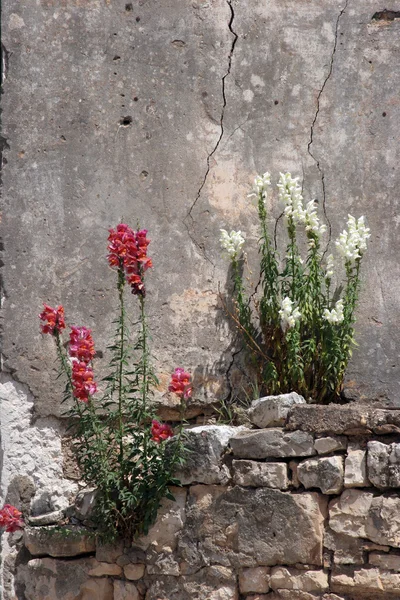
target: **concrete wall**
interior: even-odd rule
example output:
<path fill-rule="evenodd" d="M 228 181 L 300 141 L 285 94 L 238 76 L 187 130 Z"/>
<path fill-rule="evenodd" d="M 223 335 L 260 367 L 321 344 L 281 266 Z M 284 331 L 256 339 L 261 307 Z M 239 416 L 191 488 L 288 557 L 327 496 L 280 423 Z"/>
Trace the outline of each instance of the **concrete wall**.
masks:
<path fill-rule="evenodd" d="M 400 124 L 398 49 L 400 22 L 390 11 L 373 19 L 384 7 L 371 0 L 306 0 L 203 1 L 155 0 L 35 0 L 23 3 L 11 0 L 3 5 L 3 40 L 8 59 L 3 99 L 3 134 L 8 143 L 3 179 L 3 208 L 4 266 L 3 369 L 17 381 L 28 385 L 34 397 L 36 416 L 60 415 L 60 395 L 54 384 L 54 351 L 50 340 L 41 339 L 37 321 L 42 301 L 65 304 L 70 322 L 93 327 L 98 349 L 104 352 L 111 329 L 114 278 L 104 262 L 107 228 L 122 220 L 148 228 L 155 268 L 148 277 L 149 305 L 157 368 L 163 383 L 173 366 L 182 365 L 196 373 L 199 400 L 209 402 L 228 395 L 240 356 L 234 358 L 231 329 L 218 305 L 218 286 L 225 287 L 227 276 L 218 241 L 220 227 L 240 228 L 255 245 L 257 237 L 256 214 L 246 197 L 255 172 L 288 170 L 303 177 L 305 197 L 318 199 L 335 238 L 343 228 L 348 212 L 366 216 L 373 233 L 363 271 L 363 289 L 358 317 L 358 348 L 348 372 L 348 396 L 400 406 L 397 392 L 399 376 L 399 271 L 398 144 Z M 385 2 L 386 9 L 396 11 L 396 2 Z M 280 211 L 274 203 L 270 213 L 276 217 Z"/>

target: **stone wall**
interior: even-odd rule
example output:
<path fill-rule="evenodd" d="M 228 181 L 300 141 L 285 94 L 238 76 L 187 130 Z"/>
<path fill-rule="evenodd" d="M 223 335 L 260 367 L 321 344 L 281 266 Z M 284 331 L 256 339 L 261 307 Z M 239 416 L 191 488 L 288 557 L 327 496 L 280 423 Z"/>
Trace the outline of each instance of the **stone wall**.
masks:
<path fill-rule="evenodd" d="M 83 525 L 90 516 L 91 492 L 82 492 L 75 508 L 32 517 L 21 541 L 21 533 L 11 536 L 7 565 L 14 563 L 15 582 L 6 581 L 3 600 L 372 600 L 400 598 L 400 500 L 398 492 L 400 485 L 400 415 L 397 411 L 333 405 L 326 407 L 307 405 L 301 397 L 291 394 L 283 397 L 262 399 L 254 403 L 248 414 L 249 426 L 204 425 L 189 429 L 187 443 L 191 451 L 186 465 L 178 474 L 184 486 L 174 489 L 175 501 L 164 501 L 156 523 L 146 537 L 135 540 L 132 545 L 96 546 L 95 539 Z"/>

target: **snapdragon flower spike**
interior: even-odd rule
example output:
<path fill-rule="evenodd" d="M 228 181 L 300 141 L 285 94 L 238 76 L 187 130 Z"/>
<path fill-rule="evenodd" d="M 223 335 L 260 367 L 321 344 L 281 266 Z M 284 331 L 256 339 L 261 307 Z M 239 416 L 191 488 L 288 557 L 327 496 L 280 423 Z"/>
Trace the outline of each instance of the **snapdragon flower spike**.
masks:
<path fill-rule="evenodd" d="M 66 327 L 64 317 L 64 309 L 61 305 L 56 308 L 53 308 L 48 305 L 44 303 L 44 309 L 39 316 L 40 320 L 44 322 L 41 326 L 42 333 L 49 333 L 54 336 Z"/>
<path fill-rule="evenodd" d="M 281 303 L 281 309 L 279 310 L 279 314 L 281 318 L 281 326 L 283 331 L 286 331 L 287 328 L 291 328 L 295 326 L 297 321 L 299 321 L 301 317 L 301 314 L 298 308 L 293 308 L 293 301 L 289 297 L 285 297 Z"/>
<path fill-rule="evenodd" d="M 257 175 L 254 180 L 253 187 L 253 191 L 247 197 L 255 197 L 258 199 L 260 195 L 265 204 L 267 199 L 268 193 L 268 189 L 271 184 L 271 177 L 269 172 L 266 172 L 262 175 Z"/>
<path fill-rule="evenodd" d="M 343 300 L 341 299 L 336 302 L 335 307 L 332 310 L 324 309 L 323 315 L 323 319 L 327 321 L 332 324 L 337 324 L 343 322 L 344 318 L 343 307 Z"/>
<path fill-rule="evenodd" d="M 72 358 L 76 358 L 79 362 L 83 362 L 87 364 L 91 362 L 95 355 L 95 349 L 93 339 L 91 335 L 91 330 L 85 327 L 79 327 L 71 326 L 69 350 L 69 356 Z"/>
<path fill-rule="evenodd" d="M 370 236 L 370 229 L 365 224 L 364 218 L 362 215 L 357 221 L 353 216 L 349 214 L 347 223 L 348 229 L 343 231 L 339 236 L 338 240 L 336 240 L 335 244 L 339 253 L 344 257 L 346 262 L 354 263 L 356 261 L 360 259 L 363 253 L 367 248 L 367 241 Z"/>
<path fill-rule="evenodd" d="M 244 236 L 242 235 L 241 231 L 236 231 L 232 230 L 229 234 L 225 229 L 220 229 L 221 235 L 220 239 L 220 243 L 222 248 L 228 255 L 231 260 L 234 261 L 240 256 L 245 240 Z"/>
<path fill-rule="evenodd" d="M 151 438 L 154 442 L 159 443 L 168 439 L 174 436 L 174 432 L 171 426 L 167 424 L 163 424 L 156 420 L 152 420 L 151 433 Z"/>
<path fill-rule="evenodd" d="M 325 270 L 325 278 L 330 281 L 334 273 L 334 258 L 333 254 L 330 254 L 327 258 L 327 260 Z"/>
<path fill-rule="evenodd" d="M 304 212 L 304 219 L 306 232 L 319 238 L 322 234 L 326 232 L 327 228 L 326 224 L 320 224 L 319 218 L 317 214 L 317 205 L 315 200 L 311 200 L 311 201 L 307 203 L 306 208 Z"/>
<path fill-rule="evenodd" d="M 93 375 L 93 369 L 83 362 L 74 359 L 72 366 L 72 385 L 74 397 L 84 402 L 88 402 L 90 396 L 96 393 L 97 389 L 97 385 L 94 380 Z"/>
<path fill-rule="evenodd" d="M 143 280 L 143 276 L 146 270 L 152 267 L 152 261 L 147 255 L 147 248 L 150 242 L 147 236 L 147 229 L 135 231 L 126 224 L 121 223 L 117 225 L 116 229 L 109 229 L 108 246 L 108 261 L 111 267 L 119 269 L 124 273 L 127 282 L 131 287 L 133 294 L 145 296 L 145 288 Z"/>
<path fill-rule="evenodd" d="M 192 389 L 191 375 L 185 371 L 181 368 L 176 368 L 172 374 L 170 383 L 168 389 L 168 391 L 172 392 L 184 399 L 189 399 L 192 395 Z"/>
<path fill-rule="evenodd" d="M 7 532 L 11 533 L 23 527 L 25 522 L 21 519 L 22 513 L 12 505 L 6 503 L 0 511 L 0 528 L 3 528 Z"/>
<path fill-rule="evenodd" d="M 284 211 L 285 218 L 291 218 L 294 223 L 305 223 L 306 212 L 303 206 L 303 197 L 301 192 L 301 188 L 298 183 L 298 178 L 292 178 L 291 173 L 280 173 L 279 181 L 277 185 L 279 192 L 279 201 L 285 206 Z"/>

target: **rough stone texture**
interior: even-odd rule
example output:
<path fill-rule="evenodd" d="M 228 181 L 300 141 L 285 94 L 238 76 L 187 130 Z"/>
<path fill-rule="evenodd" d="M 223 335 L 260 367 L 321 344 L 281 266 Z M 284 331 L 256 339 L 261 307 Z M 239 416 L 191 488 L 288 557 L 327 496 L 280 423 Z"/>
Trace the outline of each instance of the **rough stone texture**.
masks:
<path fill-rule="evenodd" d="M 143 564 L 128 564 L 123 567 L 124 575 L 126 579 L 135 581 L 142 578 L 144 574 L 145 569 L 145 565 Z"/>
<path fill-rule="evenodd" d="M 354 489 L 350 489 L 344 491 L 340 497 L 331 501 L 329 505 L 329 525 L 335 532 L 340 533 L 354 537 L 367 537 L 366 530 L 367 520 L 373 500 L 373 493 Z"/>
<path fill-rule="evenodd" d="M 60 522 L 65 516 L 65 512 L 61 510 L 57 511 L 53 511 L 53 512 L 41 515 L 35 517 L 31 516 L 27 519 L 29 524 L 33 526 L 43 526 L 56 524 Z"/>
<path fill-rule="evenodd" d="M 99 540 L 96 545 L 96 559 L 101 562 L 112 563 L 116 562 L 122 554 L 124 550 L 124 546 L 123 542 L 109 543 L 101 543 Z"/>
<path fill-rule="evenodd" d="M 292 393 L 275 396 L 269 396 L 261 398 L 252 402 L 250 409 L 248 411 L 248 415 L 251 422 L 259 428 L 283 426 L 284 425 L 290 408 L 295 404 L 305 404 L 304 398 L 293 391 Z"/>
<path fill-rule="evenodd" d="M 225 484 L 230 478 L 230 474 L 227 466 L 221 464 L 221 458 L 228 446 L 229 439 L 237 432 L 238 428 L 224 425 L 206 425 L 186 430 L 185 435 L 185 445 L 188 450 L 186 464 L 176 472 L 175 476 L 185 485 L 195 482 L 199 483 L 214 484 Z"/>
<path fill-rule="evenodd" d="M 269 577 L 270 569 L 267 567 L 256 567 L 252 568 L 242 569 L 239 573 L 239 589 L 242 594 L 254 592 L 265 593 L 269 591 Z"/>
<path fill-rule="evenodd" d="M 361 569 L 344 571 L 332 574 L 331 583 L 332 590 L 340 593 L 349 594 L 353 597 L 365 600 L 373 600 L 376 598 L 383 598 L 391 600 L 397 600 L 400 594 L 400 575 L 384 571 L 374 568 L 369 569 Z"/>
<path fill-rule="evenodd" d="M 87 574 L 94 577 L 109 576 L 120 576 L 122 573 L 122 568 L 116 564 L 112 564 L 105 562 L 100 562 L 93 558 L 90 569 Z"/>
<path fill-rule="evenodd" d="M 281 589 L 296 590 L 307 592 L 322 592 L 327 590 L 329 586 L 327 574 L 319 570 L 313 570 L 301 571 L 284 567 L 275 567 L 271 569 L 270 585 L 273 590 Z"/>
<path fill-rule="evenodd" d="M 324 547 L 332 551 L 334 564 L 341 565 L 351 564 L 358 565 L 363 565 L 365 562 L 365 552 L 368 551 L 378 550 L 382 553 L 390 550 L 389 546 L 378 545 L 365 539 L 353 537 L 351 535 L 341 534 L 327 528 L 324 535 Z"/>
<path fill-rule="evenodd" d="M 232 464 L 233 480 L 236 485 L 259 487 L 269 487 L 279 489 L 287 489 L 289 483 L 288 479 L 286 463 L 263 463 L 255 461 L 243 460 L 233 460 Z"/>
<path fill-rule="evenodd" d="M 386 444 L 376 441 L 372 441 L 368 443 L 368 457 L 367 461 L 368 467 L 368 475 L 372 484 L 376 487 L 380 489 L 396 488 L 400 487 L 400 444 L 394 443 L 390 444 Z"/>
<path fill-rule="evenodd" d="M 235 457 L 244 458 L 255 459 L 274 458 L 300 456 L 309 456 L 315 454 L 313 446 L 313 438 L 310 434 L 299 431 L 287 432 L 279 428 L 271 428 L 271 429 L 251 431 L 241 431 L 235 434 L 230 440 L 230 445 Z"/>
<path fill-rule="evenodd" d="M 300 430 L 320 434 L 353 435 L 374 433 L 379 435 L 400 432 L 400 411 L 373 408 L 363 405 L 341 405 L 331 404 L 326 406 L 316 405 L 304 405 L 294 406 L 289 412 L 286 428 L 290 430 Z"/>
<path fill-rule="evenodd" d="M 379 544 L 392 546 L 400 549 L 400 523 L 398 516 L 400 509 L 400 498 L 396 496 L 392 497 L 378 496 L 372 500 L 366 524 L 366 537 Z"/>
<path fill-rule="evenodd" d="M 344 473 L 343 464 L 343 457 L 339 456 L 331 457 L 320 457 L 313 459 L 309 459 L 304 461 L 298 465 L 297 476 L 306 489 L 318 487 L 325 494 L 337 494 L 342 490 Z"/>
<path fill-rule="evenodd" d="M 140 600 L 139 593 L 137 587 L 132 583 L 120 581 L 114 581 L 114 596 L 113 600 Z"/>
<path fill-rule="evenodd" d="M 322 561 L 322 527 L 325 511 L 325 505 L 320 496 L 314 493 L 307 493 L 296 495 L 266 488 L 248 489 L 237 487 L 221 493 L 221 489 L 195 485 L 191 490 L 186 524 L 179 546 L 181 558 L 188 563 L 193 570 L 201 566 L 203 560 L 211 560 L 227 566 L 250 567 L 261 565 L 289 564 L 304 563 L 320 565 Z"/>
<path fill-rule="evenodd" d="M 171 598 L 179 598 L 179 600 L 238 600 L 238 593 L 236 585 L 236 578 L 231 570 L 220 566 L 215 566 L 202 569 L 197 573 L 193 575 L 178 578 L 174 577 L 158 577 L 151 581 L 150 585 L 146 593 L 145 600 L 171 600 Z"/>
<path fill-rule="evenodd" d="M 390 554 L 385 554 L 377 552 L 370 552 L 368 559 L 369 564 L 377 567 L 382 570 L 390 570 L 400 572 L 400 555 Z"/>
<path fill-rule="evenodd" d="M 52 527 L 26 527 L 24 531 L 24 542 L 30 553 L 35 556 L 70 557 L 95 551 L 95 537 L 82 529 L 72 527 L 63 529 Z"/>
<path fill-rule="evenodd" d="M 314 443 L 314 447 L 318 454 L 327 454 L 336 451 L 341 450 L 345 450 L 347 446 L 347 438 L 343 436 L 341 437 L 333 437 L 330 436 L 326 437 L 317 438 Z"/>
<path fill-rule="evenodd" d="M 368 487 L 370 483 L 367 476 L 367 464 L 366 451 L 359 449 L 350 450 L 349 448 L 345 461 L 344 485 L 346 488 L 361 487 Z"/>

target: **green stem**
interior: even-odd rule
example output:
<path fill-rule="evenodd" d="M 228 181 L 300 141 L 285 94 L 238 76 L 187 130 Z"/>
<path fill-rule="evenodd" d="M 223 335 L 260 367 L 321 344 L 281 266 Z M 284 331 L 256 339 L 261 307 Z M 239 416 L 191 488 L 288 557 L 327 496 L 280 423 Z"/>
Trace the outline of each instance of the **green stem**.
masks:
<path fill-rule="evenodd" d="M 124 450 L 123 445 L 123 367 L 125 347 L 125 320 L 124 297 L 125 276 L 121 267 L 118 272 L 118 288 L 120 312 L 119 324 L 120 340 L 120 352 L 118 370 L 118 416 L 119 438 L 119 462 L 122 467 Z"/>
<path fill-rule="evenodd" d="M 146 407 L 148 395 L 148 372 L 147 327 L 145 309 L 145 302 L 143 296 L 139 296 L 140 304 L 140 313 L 142 332 L 141 330 L 142 342 L 142 400 L 141 421 L 146 421 Z M 149 431 L 147 427 L 145 427 L 144 432 L 143 449 L 144 457 L 143 455 L 144 470 L 147 471 L 148 459 L 147 455 L 148 451 Z"/>

